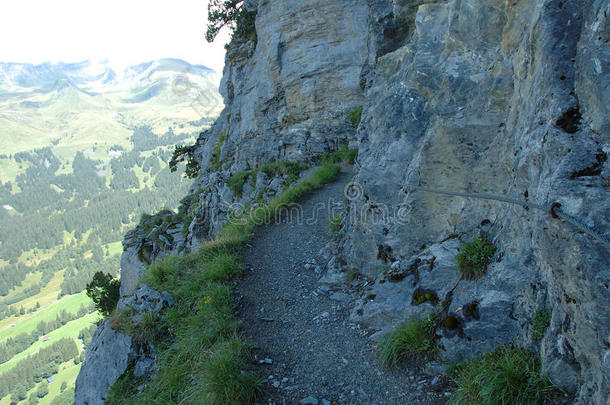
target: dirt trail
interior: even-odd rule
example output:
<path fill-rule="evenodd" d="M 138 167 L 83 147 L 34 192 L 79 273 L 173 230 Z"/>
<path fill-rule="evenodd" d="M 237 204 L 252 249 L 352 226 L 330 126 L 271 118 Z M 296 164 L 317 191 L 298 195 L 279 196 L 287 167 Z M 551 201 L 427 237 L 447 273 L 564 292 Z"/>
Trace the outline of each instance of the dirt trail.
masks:
<path fill-rule="evenodd" d="M 244 249 L 243 257 L 247 272 L 236 288 L 238 303 L 237 317 L 243 322 L 242 327 L 245 337 L 255 346 L 259 371 L 267 380 L 266 392 L 261 402 L 265 404 L 441 404 L 445 402 L 444 392 L 430 391 L 432 377 L 421 376 L 405 370 L 392 371 L 380 365 L 375 356 L 374 348 L 357 327 L 349 322 L 349 311 L 356 296 L 348 291 L 343 293 L 327 292 L 319 288 L 320 270 L 324 268 L 323 249 L 332 239 L 328 226 L 329 218 L 328 202 L 346 200 L 342 192 L 352 175 L 345 170 L 338 180 L 315 193 L 301 203 L 304 221 L 286 220 L 258 228 L 250 244 Z M 307 221 L 316 215 L 315 221 Z"/>

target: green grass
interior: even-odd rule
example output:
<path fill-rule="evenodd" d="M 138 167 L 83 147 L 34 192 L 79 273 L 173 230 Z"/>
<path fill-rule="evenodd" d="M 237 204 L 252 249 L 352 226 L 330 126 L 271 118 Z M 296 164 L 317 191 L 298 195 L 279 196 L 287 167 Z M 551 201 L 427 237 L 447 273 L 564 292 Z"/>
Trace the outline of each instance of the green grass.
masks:
<path fill-rule="evenodd" d="M 389 367 L 396 367 L 406 361 L 415 363 L 419 363 L 431 357 L 436 352 L 435 339 L 435 321 L 432 316 L 429 316 L 422 320 L 412 320 L 399 326 L 393 331 L 383 336 L 377 346 L 377 350 L 382 363 Z"/>
<path fill-rule="evenodd" d="M 302 162 L 280 161 L 265 164 L 253 170 L 238 172 L 232 175 L 227 182 L 236 197 L 241 198 L 243 193 L 243 189 L 245 182 L 249 180 L 253 186 L 255 184 L 257 175 L 260 171 L 266 173 L 268 176 L 273 177 L 280 175 L 287 175 L 286 182 L 288 186 L 298 180 L 300 174 L 308 167 Z"/>
<path fill-rule="evenodd" d="M 49 385 L 44 379 L 40 384 L 48 384 L 49 393 L 44 397 L 39 400 L 38 405 L 47 405 L 51 403 L 54 398 L 61 394 L 60 389 L 62 382 L 66 381 L 67 387 L 64 392 L 67 392 L 66 396 L 70 396 L 71 400 L 73 400 L 74 392 L 74 383 L 77 377 L 81 367 L 81 364 L 75 364 L 71 361 L 67 361 L 59 366 L 59 372 L 53 376 L 55 381 Z M 31 392 L 34 392 L 38 386 L 28 392 L 28 399 Z M 23 402 L 27 404 L 27 401 Z M 68 402 L 64 403 L 68 405 Z"/>
<path fill-rule="evenodd" d="M 221 168 L 223 161 L 220 160 L 221 150 L 223 145 L 226 140 L 226 132 L 224 132 L 219 135 L 217 143 L 211 157 L 210 162 L 211 167 L 215 170 L 219 170 Z"/>
<path fill-rule="evenodd" d="M 341 148 L 334 152 L 327 153 L 322 156 L 322 161 L 329 163 L 339 163 L 341 162 L 349 164 L 354 164 L 358 154 L 358 149 L 349 149 L 348 142 L 341 147 Z"/>
<path fill-rule="evenodd" d="M 184 256 L 169 256 L 152 264 L 141 281 L 158 290 L 169 291 L 176 304 L 159 315 L 145 314 L 138 326 L 128 319 L 128 311 L 114 315 L 113 326 L 129 332 L 143 343 L 154 343 L 158 359 L 159 371 L 138 396 L 134 388 L 143 383 L 129 371 L 123 375 L 110 391 L 108 404 L 185 403 L 236 404 L 251 403 L 261 391 L 264 383 L 251 369 L 247 361 L 250 356 L 249 347 L 237 333 L 238 322 L 233 317 L 232 292 L 229 282 L 243 272 L 242 265 L 236 257 L 239 246 L 247 241 L 255 227 L 262 219 L 271 219 L 276 211 L 315 189 L 319 188 L 338 177 L 340 169 L 337 165 L 325 164 L 316 170 L 310 178 L 301 181 L 288 189 L 262 209 L 251 212 L 239 220 L 228 223 L 217 238 L 202 244 L 199 249 Z"/>
<path fill-rule="evenodd" d="M 45 342 L 41 339 L 38 340 L 27 349 L 13 357 L 12 359 L 0 365 L 0 373 L 5 372 L 13 368 L 18 361 L 36 352 L 40 349 L 49 345 L 63 338 L 69 337 L 70 338 L 77 339 L 78 335 L 81 330 L 90 326 L 99 320 L 99 315 L 96 313 L 92 313 L 80 318 L 69 322 L 57 329 L 48 333 L 49 341 Z"/>
<path fill-rule="evenodd" d="M 341 215 L 334 215 L 329 221 L 329 228 L 332 234 L 334 234 L 338 233 L 341 227 L 342 217 Z"/>
<path fill-rule="evenodd" d="M 472 242 L 467 242 L 462 244 L 458 253 L 455 257 L 458 269 L 463 275 L 465 279 L 472 280 L 479 279 L 485 275 L 488 264 L 492 263 L 496 248 L 484 237 L 479 237 Z"/>
<path fill-rule="evenodd" d="M 549 399 L 554 395 L 556 389 L 547 378 L 541 376 L 541 367 L 539 358 L 525 349 L 502 346 L 480 357 L 457 366 L 451 373 L 458 387 L 450 399 L 450 403 L 454 405 L 488 404 L 513 405 L 540 404 Z"/>
<path fill-rule="evenodd" d="M 321 188 L 326 184 L 336 179 L 340 172 L 340 167 L 334 164 L 325 163 L 315 170 L 310 178 L 300 181 L 295 185 L 287 189 L 279 196 L 266 205 L 257 207 L 248 213 L 238 218 L 232 218 L 227 225 L 224 226 L 219 235 L 215 240 L 208 242 L 204 242 L 203 246 L 211 247 L 226 246 L 234 246 L 247 242 L 256 226 L 270 221 L 280 209 L 286 208 L 300 198 L 314 190 Z"/>
<path fill-rule="evenodd" d="M 532 341 L 536 341 L 542 338 L 545 334 L 546 330 L 550 324 L 552 314 L 551 310 L 542 308 L 536 311 L 532 320 L 532 324 L 531 337 Z"/>
<path fill-rule="evenodd" d="M 363 110 L 363 106 L 359 106 L 350 111 L 348 115 L 348 121 L 352 124 L 353 128 L 357 128 L 360 124 Z"/>
<path fill-rule="evenodd" d="M 30 333 L 35 330 L 39 322 L 43 321 L 47 322 L 52 319 L 55 319 L 58 314 L 63 310 L 65 310 L 69 313 L 74 313 L 83 305 L 87 306 L 91 304 L 91 301 L 83 291 L 82 293 L 62 297 L 60 300 L 46 306 L 41 307 L 41 309 L 28 317 L 18 322 L 15 327 L 8 327 L 0 331 L 0 341 L 10 337 L 14 337 L 21 333 Z"/>

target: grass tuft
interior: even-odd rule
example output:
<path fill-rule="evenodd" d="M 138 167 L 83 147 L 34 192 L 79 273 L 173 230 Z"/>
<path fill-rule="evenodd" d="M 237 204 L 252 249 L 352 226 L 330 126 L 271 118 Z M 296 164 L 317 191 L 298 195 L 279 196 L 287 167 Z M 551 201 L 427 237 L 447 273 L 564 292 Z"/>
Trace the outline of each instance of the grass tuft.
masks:
<path fill-rule="evenodd" d="M 480 237 L 471 242 L 462 243 L 459 253 L 455 257 L 458 270 L 462 272 L 465 279 L 473 280 L 481 278 L 486 272 L 487 267 L 493 260 L 496 249 L 485 237 Z"/>
<path fill-rule="evenodd" d="M 253 170 L 238 172 L 232 175 L 227 182 L 236 197 L 241 198 L 243 194 L 243 188 L 246 182 L 249 181 L 254 185 L 258 173 L 263 172 L 272 177 L 280 175 L 286 176 L 286 183 L 289 185 L 297 181 L 300 175 L 308 167 L 302 162 L 280 161 L 265 164 Z"/>
<path fill-rule="evenodd" d="M 210 160 L 210 164 L 213 170 L 219 170 L 224 162 L 220 160 L 221 150 L 223 146 L 227 136 L 226 132 L 223 132 L 219 135 L 218 140 L 213 152 Z"/>
<path fill-rule="evenodd" d="M 536 341 L 542 338 L 545 334 L 546 330 L 550 324 L 552 313 L 552 311 L 548 309 L 538 309 L 534 315 L 532 322 L 532 326 L 531 337 L 532 341 Z"/>
<path fill-rule="evenodd" d="M 421 362 L 431 357 L 436 352 L 435 339 L 435 321 L 433 316 L 429 316 L 422 320 L 413 320 L 399 326 L 393 331 L 382 337 L 377 347 L 378 353 L 383 364 L 389 367 L 396 367 L 406 360 Z"/>
<path fill-rule="evenodd" d="M 325 154 L 321 157 L 322 162 L 331 163 L 339 163 L 341 162 L 349 164 L 354 164 L 358 154 L 358 149 L 349 149 L 348 142 L 341 147 L 341 148 L 334 152 L 330 152 Z"/>
<path fill-rule="evenodd" d="M 353 128 L 358 128 L 359 125 L 361 121 L 362 116 L 363 108 L 362 106 L 359 106 L 350 111 L 348 115 L 348 121 L 352 124 Z"/>
<path fill-rule="evenodd" d="M 334 215 L 329 221 L 329 228 L 332 234 L 337 234 L 341 228 L 342 219 L 342 215 Z"/>
<path fill-rule="evenodd" d="M 486 404 L 513 405 L 539 404 L 553 396 L 555 388 L 547 378 L 541 376 L 541 366 L 538 357 L 524 349 L 502 346 L 482 356 L 467 362 L 457 365 L 451 373 L 458 387 L 450 399 L 450 403 L 454 405 Z"/>
<path fill-rule="evenodd" d="M 239 405 L 253 402 L 263 389 L 264 380 L 251 373 L 244 372 L 247 368 L 243 359 L 247 357 L 249 351 L 247 346 L 238 338 L 234 338 L 229 340 L 221 342 L 212 348 L 210 357 L 206 362 L 204 366 L 204 378 L 205 382 L 204 395 L 206 400 L 211 404 L 227 405 L 232 404 Z"/>

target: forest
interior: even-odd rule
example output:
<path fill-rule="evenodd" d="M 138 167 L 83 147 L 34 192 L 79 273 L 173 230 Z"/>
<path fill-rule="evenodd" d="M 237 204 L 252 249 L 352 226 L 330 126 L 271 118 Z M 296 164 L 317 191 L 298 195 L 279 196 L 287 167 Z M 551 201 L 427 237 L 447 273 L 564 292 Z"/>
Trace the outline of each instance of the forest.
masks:
<path fill-rule="evenodd" d="M 6 155 L 22 168 L 12 181 L 0 182 L 0 319 L 23 319 L 40 311 L 40 302 L 31 302 L 52 288 L 58 303 L 61 298 L 81 293 L 97 271 L 118 276 L 120 268 L 120 243 L 125 233 L 138 222 L 142 214 L 176 208 L 190 183 L 178 173 L 172 173 L 168 165 L 174 145 L 191 141 L 195 134 L 175 134 L 171 129 L 162 135 L 155 135 L 148 126 L 133 128 L 130 151 L 119 145 L 109 147 L 107 160 L 97 160 L 92 157 L 101 155 L 96 149 L 76 152 L 70 160 L 63 159 L 50 147 Z M 43 342 L 42 337 L 54 331 L 63 330 L 80 319 L 94 315 L 95 308 L 89 300 L 87 305 L 62 310 L 51 318 L 46 318 L 23 332 L 0 337 L 0 397 L 10 395 L 10 401 L 36 403 L 47 394 L 46 387 L 41 381 L 67 367 L 65 362 L 73 359 L 75 364 L 81 361 L 81 351 L 75 342 L 76 332 L 84 347 L 90 342 L 95 330 L 95 324 L 73 332 L 75 337 Z M 74 394 L 62 386 L 62 390 L 51 403 L 61 403 Z M 33 352 L 32 346 L 43 344 L 39 351 Z M 24 358 L 22 353 L 31 353 Z"/>

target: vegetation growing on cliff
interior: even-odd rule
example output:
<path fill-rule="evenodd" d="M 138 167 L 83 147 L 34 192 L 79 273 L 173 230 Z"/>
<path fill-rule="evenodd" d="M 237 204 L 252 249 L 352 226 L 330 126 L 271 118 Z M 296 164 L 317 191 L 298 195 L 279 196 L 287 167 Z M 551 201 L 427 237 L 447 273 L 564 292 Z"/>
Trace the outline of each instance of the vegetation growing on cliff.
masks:
<path fill-rule="evenodd" d="M 238 172 L 229 177 L 228 184 L 235 195 L 240 198 L 242 197 L 244 184 L 249 180 L 253 187 L 256 183 L 256 178 L 258 173 L 262 172 L 271 177 L 274 177 L 280 175 L 285 175 L 287 186 L 295 182 L 298 178 L 302 171 L 304 171 L 307 167 L 303 162 L 280 161 L 265 164 L 255 169 L 251 170 Z"/>
<path fill-rule="evenodd" d="M 455 257 L 457 264 L 458 270 L 462 272 L 465 279 L 477 279 L 481 277 L 485 274 L 487 267 L 492 261 L 496 248 L 484 237 L 479 237 L 473 241 L 464 243 L 461 245 L 459 253 Z"/>
<path fill-rule="evenodd" d="M 154 343 L 159 366 L 159 371 L 140 394 L 136 394 L 143 381 L 133 376 L 132 368 L 120 378 L 109 393 L 109 403 L 180 403 L 189 402 L 220 404 L 242 404 L 252 402 L 260 390 L 262 382 L 248 367 L 249 347 L 238 334 L 238 323 L 233 317 L 230 281 L 241 274 L 242 268 L 237 256 L 237 248 L 248 241 L 256 225 L 274 217 L 275 213 L 305 194 L 335 179 L 340 171 L 338 166 L 326 163 L 308 178 L 285 190 L 282 194 L 265 206 L 249 212 L 227 224 L 216 239 L 203 243 L 199 250 L 183 256 L 169 256 L 152 264 L 142 280 L 160 291 L 168 291 L 175 301 L 175 305 L 161 313 L 160 318 L 152 322 L 147 322 L 146 333 L 134 333 L 137 328 L 124 321 L 125 331 L 130 331 L 145 343 Z M 161 334 L 153 330 L 156 326 L 166 328 Z M 155 342 L 145 342 L 153 336 Z"/>
<path fill-rule="evenodd" d="M 348 115 L 348 120 L 352 125 L 354 129 L 358 128 L 362 118 L 363 106 L 359 106 L 350 111 Z"/>
<path fill-rule="evenodd" d="M 532 320 L 532 326 L 531 337 L 532 341 L 536 341 L 542 338 L 545 334 L 546 330 L 550 324 L 552 313 L 552 311 L 548 309 L 543 308 L 537 310 Z"/>
<path fill-rule="evenodd" d="M 211 0 L 208 5 L 208 24 L 205 36 L 208 42 L 213 42 L 216 37 L 222 28 L 227 27 L 231 29 L 233 38 L 241 41 L 256 40 L 255 20 L 256 12 L 250 12 L 243 7 L 243 0 Z"/>
<path fill-rule="evenodd" d="M 97 272 L 90 283 L 86 287 L 87 296 L 91 298 L 99 312 L 104 316 L 109 316 L 115 309 L 119 298 L 120 280 L 115 278 L 110 274 L 101 272 Z"/>
<path fill-rule="evenodd" d="M 380 358 L 383 363 L 390 367 L 396 367 L 407 359 L 413 361 L 420 361 L 425 360 L 435 353 L 436 349 L 435 342 L 435 319 L 431 316 L 421 320 L 413 320 L 399 326 L 393 331 L 387 334 L 382 338 L 377 347 Z"/>
<path fill-rule="evenodd" d="M 200 169 L 200 165 L 198 161 L 194 156 L 194 153 L 196 148 L 196 144 L 188 146 L 181 145 L 175 147 L 169 165 L 171 172 L 175 172 L 177 169 L 179 163 L 186 162 L 185 177 L 190 178 L 195 178 L 199 173 Z"/>
<path fill-rule="evenodd" d="M 555 391 L 554 387 L 546 377 L 541 376 L 540 358 L 524 349 L 507 346 L 502 346 L 477 358 L 454 367 L 451 373 L 458 386 L 451 398 L 450 403 L 455 405 L 486 404 L 539 404 L 546 400 L 550 400 Z"/>

